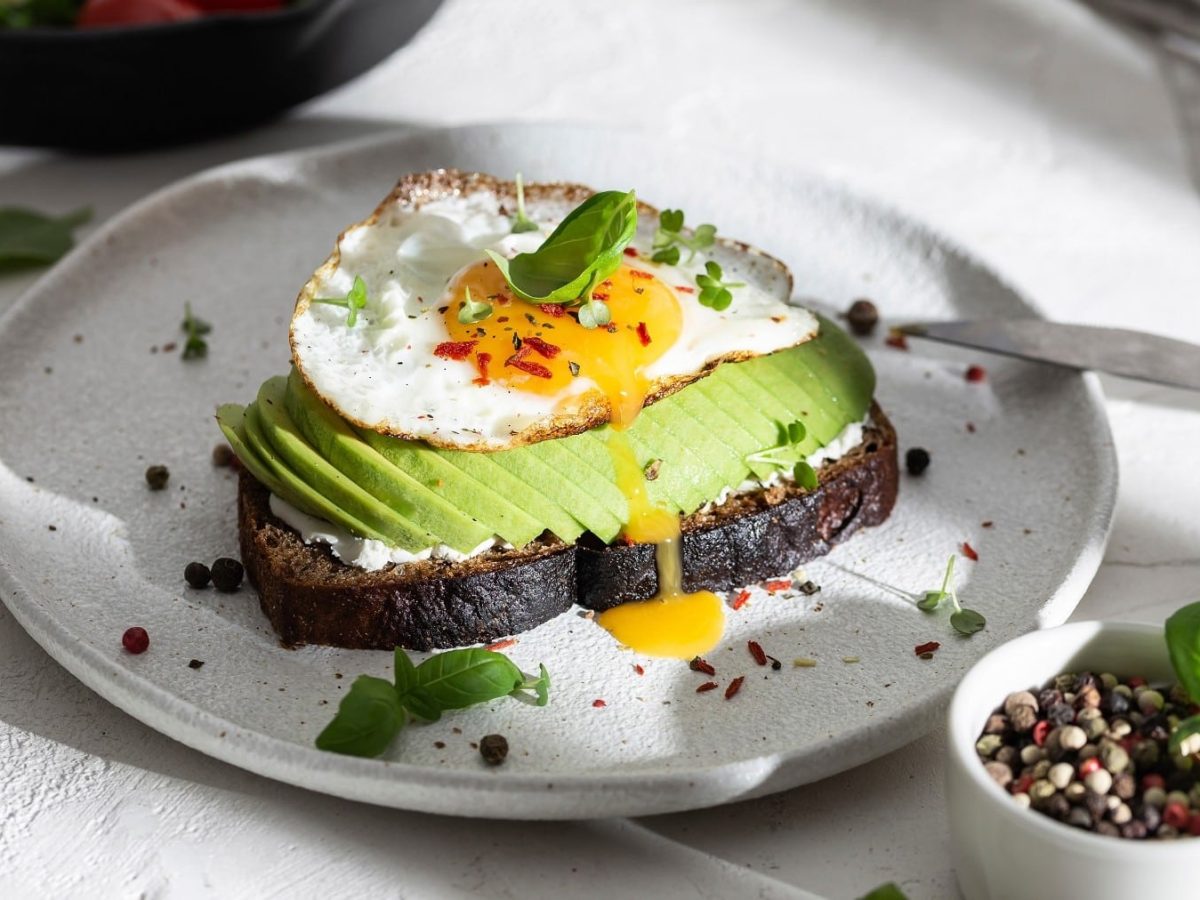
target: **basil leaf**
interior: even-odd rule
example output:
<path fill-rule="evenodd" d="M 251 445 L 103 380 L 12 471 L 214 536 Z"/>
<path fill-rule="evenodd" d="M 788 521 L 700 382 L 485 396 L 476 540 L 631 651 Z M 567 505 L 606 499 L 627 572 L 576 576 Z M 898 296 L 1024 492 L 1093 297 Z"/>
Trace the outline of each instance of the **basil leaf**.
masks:
<path fill-rule="evenodd" d="M 319 749 L 353 756 L 376 757 L 386 750 L 405 723 L 405 713 L 394 686 L 386 680 L 364 675 L 357 678 L 340 704 L 337 715 L 316 738 L 316 745 Z"/>
<path fill-rule="evenodd" d="M 515 294 L 525 300 L 538 303 L 552 302 L 567 303 L 577 300 L 593 286 L 616 270 L 620 266 L 622 252 L 635 235 L 637 227 L 637 206 L 634 192 L 605 191 L 592 196 L 571 212 L 535 252 L 519 254 L 510 261 L 492 250 L 486 251 L 498 267 Z"/>
<path fill-rule="evenodd" d="M 1190 756 L 1200 752 L 1200 715 L 1194 715 L 1180 722 L 1170 736 L 1169 749 L 1171 753 Z"/>
<path fill-rule="evenodd" d="M 73 230 L 90 220 L 92 213 L 90 208 L 82 208 L 60 218 L 50 217 L 32 210 L 10 207 L 0 208 L 0 269 L 4 270 L 51 264 L 59 259 L 74 246 Z"/>
<path fill-rule="evenodd" d="M 962 608 L 952 614 L 950 618 L 950 624 L 958 633 L 969 636 L 976 633 L 984 628 L 987 620 L 978 612 L 970 609 Z"/>
<path fill-rule="evenodd" d="M 416 668 L 417 686 L 408 693 L 406 702 L 415 702 L 414 712 L 422 714 L 417 707 L 435 708 L 440 711 L 460 709 L 508 695 L 518 688 L 525 680 L 524 673 L 504 655 L 478 648 L 469 648 L 437 654 Z"/>
<path fill-rule="evenodd" d="M 415 687 L 418 683 L 418 678 L 415 667 L 403 648 L 397 647 L 394 651 L 394 672 L 395 690 L 401 698 Z"/>
<path fill-rule="evenodd" d="M 1165 623 L 1165 636 L 1170 659 L 1178 679 L 1194 702 L 1200 702 L 1200 603 L 1194 603 L 1177 610 Z"/>

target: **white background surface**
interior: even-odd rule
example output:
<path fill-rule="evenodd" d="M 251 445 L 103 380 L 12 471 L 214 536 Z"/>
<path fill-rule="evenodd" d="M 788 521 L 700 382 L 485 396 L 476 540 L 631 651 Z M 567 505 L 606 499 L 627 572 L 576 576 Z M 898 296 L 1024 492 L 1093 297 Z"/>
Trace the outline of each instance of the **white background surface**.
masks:
<path fill-rule="evenodd" d="M 783 0 L 604 2 L 452 0 L 419 39 L 369 76 L 280 122 L 245 136 L 169 152 L 109 158 L 71 158 L 30 151 L 0 151 L 0 202 L 61 211 L 91 202 L 101 219 L 164 183 L 226 159 L 354 136 L 398 122 L 455 123 L 516 118 L 591 121 L 642 128 L 679 147 L 720 144 L 823 171 L 877 195 L 948 232 L 1002 272 L 1057 318 L 1135 326 L 1200 341 L 1200 205 L 1190 178 L 1188 123 L 1200 119 L 1183 90 L 1197 80 L 1160 63 L 1148 47 L 1108 27 L 1066 0 Z M 274 784 L 177 746 L 104 703 L 62 671 L 0 609 L 0 887 L 5 896 L 292 896 L 361 894 L 410 897 L 676 896 L 855 897 L 885 880 L 897 880 L 913 899 L 955 896 L 947 850 L 939 733 L 847 775 L 788 793 L 723 809 L 640 820 L 545 826 L 451 820 L 359 806 Z M 1108 380 L 1110 414 L 1123 472 L 1117 520 L 1105 564 L 1075 616 L 1157 621 L 1200 592 L 1199 398 L 1172 391 Z M 0 280 L 0 309 L 33 280 L 19 275 Z"/>

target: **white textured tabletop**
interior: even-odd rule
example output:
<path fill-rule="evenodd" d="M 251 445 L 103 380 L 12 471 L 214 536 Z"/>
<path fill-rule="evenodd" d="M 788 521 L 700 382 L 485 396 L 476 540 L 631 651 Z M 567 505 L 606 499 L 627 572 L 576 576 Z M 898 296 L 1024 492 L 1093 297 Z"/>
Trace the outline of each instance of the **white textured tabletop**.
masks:
<path fill-rule="evenodd" d="M 173 151 L 133 156 L 82 158 L 0 149 L 0 202 L 63 211 L 90 202 L 101 219 L 176 178 L 233 158 L 357 136 L 395 124 L 520 119 L 588 121 L 646 130 L 679 149 L 713 144 L 828 173 L 928 221 L 988 261 L 1056 318 L 1145 328 L 1200 342 L 1200 203 L 1191 177 L 1200 169 L 1200 79 L 1066 0 L 574 0 L 451 0 L 419 39 L 366 77 L 281 121 L 247 135 Z M 715 810 L 644 819 L 545 825 L 453 820 L 357 805 L 277 784 L 212 760 L 159 735 L 99 699 L 49 659 L 0 606 L 0 894 L 6 897 L 498 896 L 527 898 L 589 896 L 852 898 L 893 879 L 915 900 L 956 896 L 948 854 L 939 733 L 843 776 L 776 796 Z M 1116 522 L 1104 565 L 1074 617 L 1158 621 L 1200 592 L 1199 397 L 1111 379 L 1104 384 L 1123 477 Z M 0 311 L 34 280 L 22 275 L 0 278 Z"/>

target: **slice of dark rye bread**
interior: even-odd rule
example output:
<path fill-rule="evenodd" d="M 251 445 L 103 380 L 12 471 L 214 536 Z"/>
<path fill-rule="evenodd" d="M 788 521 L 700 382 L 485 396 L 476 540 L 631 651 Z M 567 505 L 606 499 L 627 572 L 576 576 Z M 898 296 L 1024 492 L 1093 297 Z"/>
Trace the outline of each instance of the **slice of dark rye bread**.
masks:
<path fill-rule="evenodd" d="M 339 562 L 324 544 L 305 545 L 295 531 L 269 512 L 269 492 L 244 470 L 239 481 L 239 528 L 242 557 L 251 582 L 259 591 L 261 606 L 285 646 L 316 644 L 358 649 L 430 649 L 485 643 L 526 631 L 568 610 L 575 602 L 595 611 L 653 596 L 657 586 L 654 545 L 642 544 L 605 546 L 588 536 L 574 547 L 548 535 L 519 550 L 494 549 L 462 562 L 426 560 L 369 572 Z M 819 469 L 819 488 L 809 492 L 788 483 L 732 497 L 719 506 L 683 519 L 683 585 L 686 590 L 729 590 L 782 574 L 825 553 L 863 527 L 883 523 L 894 506 L 899 481 L 895 429 L 875 404 L 861 443 L 840 459 Z"/>

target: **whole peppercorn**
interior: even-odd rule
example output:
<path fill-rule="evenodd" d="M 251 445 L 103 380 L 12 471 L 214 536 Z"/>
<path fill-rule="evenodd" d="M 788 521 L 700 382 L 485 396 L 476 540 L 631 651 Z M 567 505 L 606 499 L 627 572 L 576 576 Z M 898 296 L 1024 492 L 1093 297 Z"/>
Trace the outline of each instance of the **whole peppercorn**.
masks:
<path fill-rule="evenodd" d="M 1064 790 L 1064 794 L 1071 803 L 1078 803 L 1083 801 L 1087 793 L 1086 788 L 1080 781 L 1072 781 Z"/>
<path fill-rule="evenodd" d="M 1132 755 L 1138 768 L 1143 770 L 1153 768 L 1158 764 L 1160 757 L 1159 745 L 1153 740 L 1139 740 L 1133 746 Z"/>
<path fill-rule="evenodd" d="M 1131 733 L 1132 729 L 1129 722 L 1124 719 L 1115 719 L 1110 724 L 1108 730 L 1108 735 L 1117 741 L 1127 736 Z"/>
<path fill-rule="evenodd" d="M 1135 840 L 1144 839 L 1148 834 L 1148 829 L 1146 825 L 1137 820 L 1133 820 L 1119 827 L 1119 833 L 1121 837 Z"/>
<path fill-rule="evenodd" d="M 1056 793 L 1048 798 L 1045 805 L 1045 812 L 1049 815 L 1061 820 L 1067 818 L 1072 806 L 1067 799 L 1060 793 Z"/>
<path fill-rule="evenodd" d="M 214 586 L 222 592 L 232 592 L 237 590 L 241 584 L 244 576 L 244 568 L 241 562 L 231 558 L 222 558 L 216 560 L 211 567 L 211 575 Z"/>
<path fill-rule="evenodd" d="M 1098 820 L 1104 816 L 1107 811 L 1107 799 L 1105 795 L 1096 792 L 1089 789 L 1084 799 L 1085 805 L 1094 820 Z"/>
<path fill-rule="evenodd" d="M 1093 824 L 1093 818 L 1086 808 L 1079 806 L 1074 806 L 1070 811 L 1066 820 L 1068 824 L 1076 827 L 1088 829 L 1092 828 Z"/>
<path fill-rule="evenodd" d="M 1045 756 L 1044 751 L 1039 747 L 1034 744 L 1029 744 L 1021 749 L 1020 754 L 1021 761 L 1024 765 L 1033 766 Z"/>
<path fill-rule="evenodd" d="M 1025 733 L 1031 731 L 1038 722 L 1038 716 L 1035 708 L 1027 706 L 1015 707 L 1009 717 L 1010 723 L 1014 731 L 1021 733 Z"/>
<path fill-rule="evenodd" d="M 1112 776 L 1105 768 L 1100 768 L 1088 774 L 1084 779 L 1084 783 L 1088 790 L 1100 795 L 1106 795 L 1111 788 L 1113 781 Z"/>
<path fill-rule="evenodd" d="M 1136 781 L 1132 775 L 1126 772 L 1123 772 L 1114 776 L 1112 792 L 1122 800 L 1130 800 L 1136 795 Z"/>
<path fill-rule="evenodd" d="M 918 447 L 908 449 L 905 458 L 906 468 L 909 474 L 913 476 L 920 476 L 928 469 L 931 459 L 929 452 L 922 448 Z"/>
<path fill-rule="evenodd" d="M 1008 731 L 1009 724 L 1007 718 L 1001 714 L 992 714 L 985 724 L 983 731 L 984 735 L 1002 735 Z"/>
<path fill-rule="evenodd" d="M 1122 825 L 1132 821 L 1132 812 L 1129 806 L 1121 801 L 1110 813 L 1110 820 L 1117 825 Z"/>
<path fill-rule="evenodd" d="M 482 757 L 487 764 L 497 766 L 504 762 L 508 754 L 509 746 L 505 736 L 497 734 L 489 734 L 480 739 L 479 750 Z"/>
<path fill-rule="evenodd" d="M 149 646 L 149 637 L 147 631 L 141 627 L 135 626 L 127 629 L 122 636 L 122 644 L 125 650 L 132 654 L 137 655 L 146 651 Z"/>
<path fill-rule="evenodd" d="M 1105 769 L 1114 774 L 1124 772 L 1130 762 L 1129 754 L 1119 744 L 1107 742 L 1100 747 L 1100 757 Z"/>
<path fill-rule="evenodd" d="M 1111 716 L 1123 715 L 1129 711 L 1130 705 L 1130 700 L 1125 694 L 1121 693 L 1114 689 L 1105 696 L 1102 700 L 1102 710 Z"/>
<path fill-rule="evenodd" d="M 1029 791 L 1029 795 L 1034 804 L 1042 804 L 1057 793 L 1053 785 L 1047 780 L 1043 779 L 1034 782 L 1030 787 Z"/>
<path fill-rule="evenodd" d="M 211 455 L 212 464 L 217 467 L 228 467 L 232 462 L 234 458 L 234 454 L 231 448 L 225 443 L 218 443 L 213 447 Z"/>
<path fill-rule="evenodd" d="M 1002 763 L 1011 768 L 1016 766 L 1020 763 L 1019 751 L 1016 747 L 1009 745 L 1005 745 L 998 750 L 994 758 L 996 762 Z"/>
<path fill-rule="evenodd" d="M 184 576 L 186 581 L 192 588 L 199 589 L 205 588 L 209 583 L 211 579 L 211 573 L 208 567 L 199 562 L 191 562 L 185 568 Z"/>
<path fill-rule="evenodd" d="M 169 479 L 170 474 L 168 468 L 163 465 L 152 465 L 145 470 L 145 479 L 150 489 L 156 491 L 165 489 Z"/>
<path fill-rule="evenodd" d="M 846 319 L 853 333 L 859 336 L 867 336 L 873 333 L 879 320 L 878 310 L 873 302 L 865 298 L 856 300 L 850 306 L 846 314 Z"/>
<path fill-rule="evenodd" d="M 1074 708 L 1069 704 L 1061 702 L 1057 702 L 1047 707 L 1047 719 L 1055 725 L 1065 725 L 1070 724 L 1076 721 L 1076 714 Z"/>
<path fill-rule="evenodd" d="M 1158 690 L 1146 689 L 1137 696 L 1137 701 L 1140 709 L 1145 715 L 1150 716 L 1161 711 L 1164 705 L 1164 700 L 1163 696 Z"/>
<path fill-rule="evenodd" d="M 1030 691 L 1019 691 L 1010 694 L 1005 698 L 1004 707 L 1005 714 L 1011 718 L 1016 710 L 1025 707 L 1031 708 L 1036 712 L 1038 709 L 1038 703 L 1036 698 Z"/>
<path fill-rule="evenodd" d="M 1167 793 L 1162 787 L 1154 786 L 1145 789 L 1143 793 L 1143 804 L 1148 808 L 1153 808 L 1159 810 L 1164 807 L 1167 801 Z"/>
<path fill-rule="evenodd" d="M 1051 783 L 1060 791 L 1066 789 L 1071 783 L 1075 774 L 1073 766 L 1066 762 L 1054 764 L 1048 771 L 1047 776 Z"/>
<path fill-rule="evenodd" d="M 1001 737 L 996 734 L 987 734 L 979 738 L 976 744 L 976 749 L 979 756 L 983 759 L 990 759 L 999 749 L 1003 742 Z"/>
<path fill-rule="evenodd" d="M 1075 704 L 1076 709 L 1081 710 L 1088 708 L 1098 708 L 1102 699 L 1099 691 L 1095 686 L 1089 685 L 1080 690 L 1076 695 Z"/>
<path fill-rule="evenodd" d="M 1076 725 L 1065 725 L 1059 731 L 1059 743 L 1066 750 L 1078 750 L 1084 747 L 1087 742 L 1087 736 L 1083 729 Z"/>
<path fill-rule="evenodd" d="M 990 761 L 985 764 L 985 769 L 995 782 L 1002 788 L 1007 787 L 1013 780 L 1012 770 L 1008 765 L 995 761 Z"/>
<path fill-rule="evenodd" d="M 1055 688 L 1051 687 L 1040 690 L 1036 697 L 1038 701 L 1039 708 L 1047 710 L 1051 707 L 1062 702 L 1062 692 Z"/>

